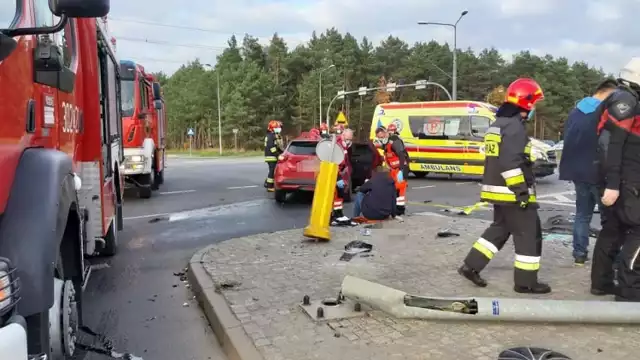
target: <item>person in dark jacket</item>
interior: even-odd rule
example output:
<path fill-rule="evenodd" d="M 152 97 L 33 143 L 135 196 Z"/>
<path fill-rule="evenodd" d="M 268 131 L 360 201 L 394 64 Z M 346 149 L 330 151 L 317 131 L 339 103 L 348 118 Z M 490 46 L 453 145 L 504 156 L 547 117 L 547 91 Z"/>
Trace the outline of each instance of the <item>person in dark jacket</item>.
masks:
<path fill-rule="evenodd" d="M 371 179 L 361 186 L 354 202 L 354 217 L 364 216 L 367 220 L 384 220 L 392 217 L 396 217 L 396 188 L 394 179 L 391 176 L 388 169 L 382 166 L 378 166 L 375 171 Z"/>
<path fill-rule="evenodd" d="M 599 180 L 597 160 L 598 140 L 597 128 L 599 120 L 599 113 L 598 109 L 601 104 L 617 87 L 617 81 L 609 79 L 600 84 L 593 95 L 580 100 L 569 114 L 564 127 L 564 142 L 559 169 L 559 179 L 573 182 L 576 194 L 576 213 L 573 228 L 573 257 L 576 265 L 584 265 L 588 253 L 590 225 L 593 215 L 593 211 L 596 204 L 600 210 L 602 206 L 600 199 L 601 193 L 598 184 Z"/>

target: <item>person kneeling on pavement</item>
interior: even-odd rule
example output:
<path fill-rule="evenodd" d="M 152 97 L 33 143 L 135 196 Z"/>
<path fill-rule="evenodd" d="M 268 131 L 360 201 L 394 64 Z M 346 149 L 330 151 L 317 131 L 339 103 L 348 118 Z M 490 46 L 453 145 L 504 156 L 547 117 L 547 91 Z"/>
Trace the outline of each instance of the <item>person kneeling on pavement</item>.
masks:
<path fill-rule="evenodd" d="M 396 201 L 396 188 L 394 179 L 390 176 L 389 169 L 383 166 L 378 166 L 375 170 L 371 179 L 363 184 L 359 189 L 355 200 L 353 218 L 362 216 L 368 220 L 383 220 L 396 217 L 397 212 Z"/>

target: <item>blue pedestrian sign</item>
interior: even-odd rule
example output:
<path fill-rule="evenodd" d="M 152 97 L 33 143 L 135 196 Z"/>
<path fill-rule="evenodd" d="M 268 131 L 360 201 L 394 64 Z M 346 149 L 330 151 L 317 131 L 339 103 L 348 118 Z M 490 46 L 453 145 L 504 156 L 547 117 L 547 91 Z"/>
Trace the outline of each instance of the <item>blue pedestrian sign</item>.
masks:
<path fill-rule="evenodd" d="M 189 128 L 187 132 L 187 135 L 190 136 L 194 136 L 195 134 L 193 129 L 191 128 Z"/>

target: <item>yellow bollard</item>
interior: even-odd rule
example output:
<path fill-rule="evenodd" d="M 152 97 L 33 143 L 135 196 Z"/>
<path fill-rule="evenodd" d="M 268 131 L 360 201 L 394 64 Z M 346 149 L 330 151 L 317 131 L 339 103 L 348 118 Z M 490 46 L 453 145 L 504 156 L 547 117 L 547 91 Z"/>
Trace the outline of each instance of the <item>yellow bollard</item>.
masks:
<path fill-rule="evenodd" d="M 330 240 L 330 219 L 333 208 L 334 196 L 338 173 L 339 168 L 337 164 L 321 160 L 319 172 L 317 177 L 312 206 L 309 220 L 309 224 L 304 230 L 304 236 L 323 240 Z"/>
<path fill-rule="evenodd" d="M 330 240 L 330 220 L 333 207 L 334 196 L 339 168 L 339 164 L 344 160 L 344 151 L 336 142 L 336 138 L 334 134 L 331 141 L 327 140 L 320 142 L 316 148 L 316 154 L 321 161 L 319 171 L 317 176 L 312 205 L 309 221 L 309 225 L 304 229 L 303 235 L 310 238 L 325 240 Z"/>

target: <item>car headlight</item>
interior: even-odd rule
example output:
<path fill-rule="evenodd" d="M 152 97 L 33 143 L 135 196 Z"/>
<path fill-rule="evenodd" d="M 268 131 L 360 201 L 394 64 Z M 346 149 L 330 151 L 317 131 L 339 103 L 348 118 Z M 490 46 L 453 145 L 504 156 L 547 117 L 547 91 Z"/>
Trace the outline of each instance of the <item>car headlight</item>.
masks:
<path fill-rule="evenodd" d="M 128 156 L 127 159 L 129 162 L 140 163 L 144 161 L 144 157 L 142 156 L 136 155 L 132 155 L 134 156 Z"/>
<path fill-rule="evenodd" d="M 0 315 L 4 314 L 11 310 L 17 303 L 19 299 L 19 291 L 20 289 L 16 269 L 12 267 L 9 260 L 5 258 L 0 258 Z"/>

